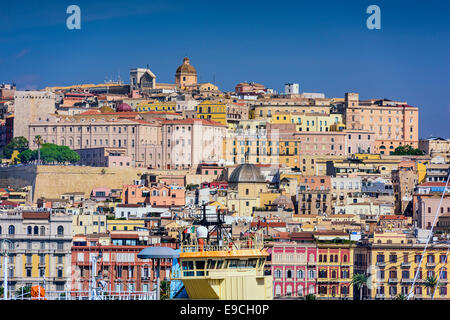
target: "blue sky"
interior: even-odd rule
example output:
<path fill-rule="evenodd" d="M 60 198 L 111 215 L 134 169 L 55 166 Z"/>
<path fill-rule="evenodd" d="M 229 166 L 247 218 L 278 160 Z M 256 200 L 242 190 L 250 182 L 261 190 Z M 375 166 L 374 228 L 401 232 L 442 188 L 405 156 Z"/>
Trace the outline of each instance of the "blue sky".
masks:
<path fill-rule="evenodd" d="M 420 138 L 431 134 L 450 138 L 450 88 L 449 84 L 450 54 L 450 1 L 363 0 L 267 1 L 190 1 L 161 0 L 96 1 L 55 1 L 10 1 L 2 3 L 0 14 L 0 82 L 16 82 L 20 89 L 39 89 L 49 86 L 82 83 L 98 83 L 121 76 L 122 80 L 129 81 L 129 68 L 150 66 L 160 82 L 174 82 L 174 72 L 184 56 L 189 56 L 199 75 L 199 81 L 214 81 L 223 90 L 232 90 L 237 83 L 243 81 L 255 81 L 282 92 L 285 82 L 298 82 L 303 92 L 323 92 L 328 97 L 343 97 L 345 92 L 359 92 L 361 98 L 385 98 L 403 100 L 420 108 Z M 67 30 L 66 25 L 66 7 L 76 3 L 81 9 L 81 30 Z M 381 30 L 368 30 L 366 8 L 373 3 L 381 8 Z"/>

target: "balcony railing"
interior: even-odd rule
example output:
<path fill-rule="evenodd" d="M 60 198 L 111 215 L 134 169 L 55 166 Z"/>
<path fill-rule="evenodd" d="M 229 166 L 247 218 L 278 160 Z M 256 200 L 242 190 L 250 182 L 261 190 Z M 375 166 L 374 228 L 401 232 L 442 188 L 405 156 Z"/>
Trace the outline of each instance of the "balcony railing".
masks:
<path fill-rule="evenodd" d="M 411 265 L 411 263 L 407 262 L 402 262 L 401 265 L 402 268 L 409 268 Z"/>
<path fill-rule="evenodd" d="M 398 279 L 394 278 L 390 278 L 388 281 L 389 284 L 394 284 L 398 283 Z"/>

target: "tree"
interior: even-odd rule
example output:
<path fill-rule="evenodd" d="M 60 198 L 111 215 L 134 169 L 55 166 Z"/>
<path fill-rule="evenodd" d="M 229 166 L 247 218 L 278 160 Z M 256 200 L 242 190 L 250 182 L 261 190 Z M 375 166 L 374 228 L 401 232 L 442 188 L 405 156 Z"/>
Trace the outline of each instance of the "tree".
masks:
<path fill-rule="evenodd" d="M 18 159 L 19 159 L 21 163 L 27 163 L 31 161 L 32 161 L 33 157 L 33 151 L 29 149 L 26 150 L 22 152 L 18 155 Z"/>
<path fill-rule="evenodd" d="M 34 139 L 34 143 L 37 144 L 38 148 L 38 164 L 40 164 L 40 155 L 41 157 L 40 151 L 40 147 L 43 143 L 43 140 L 41 136 L 40 135 L 36 135 Z"/>
<path fill-rule="evenodd" d="M 31 286 L 24 286 L 22 287 L 17 289 L 15 293 L 15 295 L 21 298 L 24 298 L 31 297 Z"/>
<path fill-rule="evenodd" d="M 362 296 L 363 290 L 362 290 L 364 286 L 367 286 L 368 276 L 364 274 L 354 274 L 351 282 L 353 285 L 357 287 L 360 293 L 360 300 L 364 299 L 363 298 Z"/>
<path fill-rule="evenodd" d="M 430 288 L 431 297 L 434 297 L 434 294 L 438 284 L 438 278 L 435 276 L 428 276 L 425 280 L 424 286 L 428 288 Z"/>
<path fill-rule="evenodd" d="M 394 152 L 390 153 L 393 155 L 423 155 L 424 153 L 422 150 L 414 148 L 410 145 L 406 145 L 404 146 L 400 146 L 396 148 Z"/>
<path fill-rule="evenodd" d="M 401 293 L 396 296 L 396 300 L 406 300 L 406 296 L 402 293 Z"/>
<path fill-rule="evenodd" d="M 22 137 L 18 137 L 12 138 L 10 142 L 4 147 L 3 152 L 3 156 L 6 158 L 10 159 L 12 156 L 14 150 L 16 150 L 20 153 L 28 149 L 29 145 L 28 141 L 25 137 L 21 136 Z"/>
<path fill-rule="evenodd" d="M 160 284 L 160 291 L 161 289 L 160 295 L 160 299 L 162 300 L 166 300 L 170 298 L 169 293 L 170 295 L 170 285 L 169 281 L 163 280 L 162 280 Z"/>
<path fill-rule="evenodd" d="M 306 300 L 316 300 L 316 296 L 313 294 L 308 294 L 303 298 Z"/>
<path fill-rule="evenodd" d="M 29 151 L 31 150 L 26 150 L 18 156 L 21 162 L 25 163 L 33 161 L 37 159 L 39 164 L 42 160 L 43 163 L 75 163 L 80 161 L 80 157 L 77 153 L 66 146 L 60 146 L 53 144 L 46 143 L 41 146 L 39 150 Z"/>

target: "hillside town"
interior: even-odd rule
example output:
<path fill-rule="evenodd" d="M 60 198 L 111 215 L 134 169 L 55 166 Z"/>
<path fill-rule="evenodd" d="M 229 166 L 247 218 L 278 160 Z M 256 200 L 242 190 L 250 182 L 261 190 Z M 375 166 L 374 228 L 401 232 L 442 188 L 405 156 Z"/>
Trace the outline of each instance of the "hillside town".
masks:
<path fill-rule="evenodd" d="M 174 70 L 174 83 L 160 83 L 149 67 L 130 69 L 128 84 L 121 81 L 44 88 L 40 90 L 19 91 L 13 83 L 0 85 L 0 147 L 2 154 L 0 173 L 1 297 L 24 297 L 34 285 L 46 290 L 47 297 L 87 299 L 97 294 L 123 299 L 160 299 L 195 298 L 197 285 L 211 272 L 223 272 L 224 284 L 234 271 L 255 269 L 255 276 L 264 279 L 250 297 L 257 299 L 344 299 L 349 300 L 402 299 L 450 299 L 447 274 L 450 243 L 450 197 L 449 193 L 450 137 L 419 137 L 419 107 L 400 101 L 377 97 L 362 100 L 357 92 L 343 92 L 341 97 L 328 97 L 322 92 L 302 92 L 299 83 L 285 83 L 283 93 L 256 82 L 238 82 L 232 91 L 225 91 L 214 83 L 199 83 L 195 63 L 186 56 Z M 247 244 L 250 251 L 258 241 L 261 245 L 258 255 L 245 254 L 248 260 L 207 260 L 179 261 L 162 255 L 156 259 L 144 259 L 140 253 L 147 248 L 169 248 L 191 259 L 183 245 L 187 240 L 196 242 L 199 251 L 204 250 L 199 221 L 207 225 L 207 240 L 226 245 L 218 238 L 226 233 L 230 250 L 233 243 Z M 245 299 L 249 294 L 203 289 L 207 299 Z"/>

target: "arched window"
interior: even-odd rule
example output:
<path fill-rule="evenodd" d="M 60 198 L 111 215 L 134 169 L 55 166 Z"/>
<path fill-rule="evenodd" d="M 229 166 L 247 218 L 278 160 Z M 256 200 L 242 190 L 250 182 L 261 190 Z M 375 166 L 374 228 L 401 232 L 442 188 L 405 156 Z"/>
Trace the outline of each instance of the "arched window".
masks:
<path fill-rule="evenodd" d="M 315 294 L 315 286 L 314 285 L 310 285 L 309 288 L 309 294 Z"/>
<path fill-rule="evenodd" d="M 286 294 L 287 296 L 291 296 L 292 294 L 292 286 L 290 285 L 289 284 L 286 288 Z"/>
<path fill-rule="evenodd" d="M 292 270 L 288 270 L 287 273 L 287 278 L 292 278 Z"/>
<path fill-rule="evenodd" d="M 281 286 L 279 285 L 278 284 L 275 288 L 275 295 L 280 296 L 281 294 Z"/>
<path fill-rule="evenodd" d="M 333 261 L 338 262 L 338 255 L 335 255 L 335 260 Z"/>
<path fill-rule="evenodd" d="M 10 225 L 8 230 L 8 234 L 10 235 L 14 235 L 15 233 L 15 229 L 14 225 Z"/>
<path fill-rule="evenodd" d="M 300 269 L 301 270 L 297 270 L 297 278 L 299 279 L 303 279 L 304 277 L 304 271 Z"/>
<path fill-rule="evenodd" d="M 34 235 L 38 235 L 39 234 L 39 230 L 38 226 L 35 226 L 34 229 Z"/>
<path fill-rule="evenodd" d="M 337 276 L 335 269 L 334 271 L 333 269 L 332 273 L 332 277 L 334 280 Z"/>
<path fill-rule="evenodd" d="M 33 227 L 29 226 L 27 228 L 27 235 L 32 235 L 32 228 Z"/>
<path fill-rule="evenodd" d="M 299 296 L 303 296 L 304 292 L 303 294 L 303 287 L 302 285 L 298 285 L 297 291 L 297 295 Z"/>
<path fill-rule="evenodd" d="M 41 236 L 45 235 L 45 227 L 43 226 L 41 226 L 40 230 L 40 234 Z"/>
<path fill-rule="evenodd" d="M 57 235 L 60 236 L 64 234 L 64 228 L 62 226 L 58 226 L 57 231 Z"/>
<path fill-rule="evenodd" d="M 345 263 L 349 262 L 347 260 L 347 255 L 343 255 L 343 262 Z"/>

